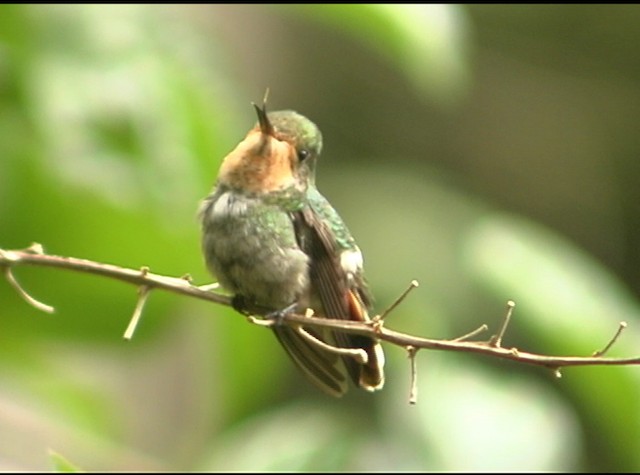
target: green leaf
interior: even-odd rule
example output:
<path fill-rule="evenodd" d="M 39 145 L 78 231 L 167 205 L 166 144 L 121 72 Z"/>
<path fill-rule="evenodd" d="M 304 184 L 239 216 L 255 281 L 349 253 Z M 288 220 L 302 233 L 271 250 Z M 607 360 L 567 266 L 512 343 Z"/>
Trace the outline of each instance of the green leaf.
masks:
<path fill-rule="evenodd" d="M 467 54 L 468 47 L 466 35 L 467 23 L 464 11 L 459 5 L 414 5 L 370 4 L 368 5 L 319 5 L 295 7 L 314 19 L 327 22 L 344 30 L 394 64 L 407 78 L 420 93 L 442 104 L 454 103 L 462 98 L 469 85 L 469 76 Z"/>

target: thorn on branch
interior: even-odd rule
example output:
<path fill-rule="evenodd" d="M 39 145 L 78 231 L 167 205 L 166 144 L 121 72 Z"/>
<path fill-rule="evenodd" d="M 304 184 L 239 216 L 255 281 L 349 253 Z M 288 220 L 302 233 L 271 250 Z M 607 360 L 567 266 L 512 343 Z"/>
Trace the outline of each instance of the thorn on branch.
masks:
<path fill-rule="evenodd" d="M 411 360 L 412 372 L 410 403 L 415 404 L 417 400 L 417 375 L 415 354 L 421 349 L 452 351 L 481 354 L 547 368 L 558 378 L 562 377 L 561 368 L 572 366 L 618 365 L 635 365 L 640 367 L 640 356 L 617 358 L 603 356 L 618 339 L 626 324 L 622 322 L 619 329 L 606 347 L 592 356 L 551 356 L 520 351 L 516 348 L 506 349 L 501 346 L 515 304 L 509 300 L 507 310 L 499 332 L 486 342 L 474 341 L 463 341 L 486 329 L 485 324 L 477 330 L 454 340 L 434 340 L 391 330 L 382 325 L 382 319 L 394 309 L 418 283 L 414 280 L 410 286 L 396 302 L 380 316 L 373 317 L 371 321 L 344 321 L 291 314 L 284 316 L 284 323 L 327 351 L 335 352 L 365 361 L 366 353 L 360 349 L 337 348 L 317 339 L 308 331 L 300 328 L 322 328 L 374 338 L 407 349 Z M 16 266 L 23 265 L 50 267 L 97 275 L 121 281 L 138 287 L 140 294 L 133 316 L 124 337 L 131 338 L 149 293 L 151 289 L 160 289 L 234 308 L 246 316 L 252 312 L 256 315 L 263 315 L 262 308 L 239 310 L 229 295 L 208 291 L 219 288 L 217 284 L 198 287 L 189 282 L 187 278 L 157 275 L 149 272 L 148 268 L 132 269 L 71 257 L 57 256 L 45 254 L 41 245 L 33 244 L 25 250 L 0 250 L 0 274 L 4 274 L 11 286 L 31 305 L 46 312 L 53 312 L 53 308 L 34 299 L 17 282 L 12 272 Z M 277 320 L 247 316 L 249 322 L 263 326 L 271 326 Z"/>
<path fill-rule="evenodd" d="M 358 348 L 341 348 L 330 345 L 317 338 L 299 325 L 291 327 L 301 336 L 312 343 L 329 352 L 341 355 L 349 356 L 355 359 L 361 365 L 367 364 L 368 360 L 368 356 L 365 350 Z"/>
<path fill-rule="evenodd" d="M 34 298 L 25 291 L 15 278 L 10 267 L 6 266 L 4 269 L 5 276 L 10 285 L 12 286 L 25 301 L 37 309 L 43 311 L 47 313 L 54 313 L 55 309 L 53 307 L 43 303 Z"/>
<path fill-rule="evenodd" d="M 44 250 L 43 246 L 39 243 L 34 242 L 28 247 L 23 250 L 26 252 L 28 252 L 32 254 L 39 255 L 44 255 Z"/>
<path fill-rule="evenodd" d="M 407 288 L 383 313 L 376 317 L 378 321 L 382 320 L 402 302 L 413 289 L 418 288 L 419 284 L 417 280 L 412 280 Z"/>
<path fill-rule="evenodd" d="M 246 319 L 251 323 L 260 326 L 266 327 L 270 327 L 274 325 L 276 321 L 272 319 L 268 319 L 258 318 L 254 316 L 250 315 L 246 315 Z"/>
<path fill-rule="evenodd" d="M 123 336 L 124 339 L 128 341 L 131 339 L 139 322 L 143 309 L 151 290 L 149 286 L 140 286 L 138 293 L 138 298 L 134 312 L 131 318 L 128 326 Z"/>
<path fill-rule="evenodd" d="M 619 323 L 619 327 L 614 335 L 608 343 L 602 350 L 596 351 L 591 356 L 597 357 L 604 356 L 607 351 L 613 346 L 623 331 L 627 326 L 626 322 L 623 321 Z"/>
<path fill-rule="evenodd" d="M 418 351 L 414 346 L 410 345 L 406 347 L 410 361 L 411 375 L 411 381 L 409 397 L 409 404 L 413 405 L 417 404 L 417 397 L 418 393 L 417 382 L 417 370 L 416 355 Z"/>
<path fill-rule="evenodd" d="M 486 324 L 482 324 L 480 327 L 466 334 L 452 340 L 453 341 L 458 341 L 456 342 L 468 340 L 481 333 L 488 330 L 488 326 Z"/>
<path fill-rule="evenodd" d="M 511 318 L 515 304 L 514 300 L 509 300 L 507 303 L 507 310 L 501 326 L 499 332 L 495 335 L 493 335 L 489 341 L 489 345 L 495 348 L 501 348 L 503 338 Z"/>

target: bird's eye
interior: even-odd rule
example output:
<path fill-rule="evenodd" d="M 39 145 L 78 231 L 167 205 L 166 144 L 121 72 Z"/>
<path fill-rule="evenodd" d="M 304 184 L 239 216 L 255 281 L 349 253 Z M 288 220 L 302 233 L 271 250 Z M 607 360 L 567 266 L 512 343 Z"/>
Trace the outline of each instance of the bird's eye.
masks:
<path fill-rule="evenodd" d="M 305 149 L 302 149 L 298 151 L 298 158 L 300 162 L 304 161 L 306 159 L 310 156 L 310 154 L 309 150 Z"/>

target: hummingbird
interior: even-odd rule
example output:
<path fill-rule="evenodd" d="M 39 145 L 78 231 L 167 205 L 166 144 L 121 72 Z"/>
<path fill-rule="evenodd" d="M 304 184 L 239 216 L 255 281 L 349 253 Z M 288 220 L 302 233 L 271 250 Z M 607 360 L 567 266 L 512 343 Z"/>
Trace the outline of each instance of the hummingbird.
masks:
<path fill-rule="evenodd" d="M 223 159 L 213 191 L 202 201 L 199 211 L 202 233 L 202 249 L 206 265 L 222 286 L 233 294 L 233 307 L 243 313 L 272 317 L 292 312 L 304 314 L 309 307 L 317 317 L 365 322 L 370 321 L 369 313 L 372 309 L 372 297 L 364 277 L 362 253 L 341 217 L 315 186 L 315 167 L 322 148 L 322 133 L 311 120 L 291 109 L 267 113 L 265 97 L 262 107 L 253 103 L 259 120 L 241 142 Z M 384 355 L 380 343 L 374 338 L 323 329 L 302 327 L 309 333 L 326 344 L 341 348 L 363 349 L 368 359 L 363 363 L 348 355 L 338 355 L 304 338 L 292 328 L 276 318 L 271 328 L 288 354 L 311 382 L 329 395 L 340 397 L 347 391 L 349 378 L 357 386 L 367 391 L 380 390 L 384 383 Z"/>

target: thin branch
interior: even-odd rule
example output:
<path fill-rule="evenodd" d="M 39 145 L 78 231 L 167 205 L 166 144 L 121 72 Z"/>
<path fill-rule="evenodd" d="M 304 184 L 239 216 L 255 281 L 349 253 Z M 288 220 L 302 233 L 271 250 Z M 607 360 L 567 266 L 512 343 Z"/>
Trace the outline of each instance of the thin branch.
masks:
<path fill-rule="evenodd" d="M 139 289 L 139 293 L 138 298 L 134 312 L 127 328 L 123 336 L 124 339 L 128 341 L 131 340 L 139 321 L 145 304 L 150 293 L 150 288 L 147 286 L 141 286 Z"/>
<path fill-rule="evenodd" d="M 380 320 L 378 325 L 373 326 L 368 322 L 347 321 L 286 313 L 282 318 L 282 323 L 296 326 L 329 328 L 338 331 L 366 336 L 406 348 L 410 346 L 419 349 L 425 349 L 474 353 L 552 369 L 558 375 L 561 368 L 572 366 L 615 365 L 640 365 L 640 356 L 623 358 L 604 357 L 600 355 L 588 356 L 550 356 L 526 352 L 513 348 L 509 349 L 493 345 L 489 342 L 463 341 L 465 337 L 452 340 L 440 340 L 423 338 L 395 331 L 385 327 Z M 31 248 L 27 250 L 0 251 L 0 266 L 9 269 L 23 265 L 53 267 L 108 277 L 149 289 L 161 289 L 231 307 L 231 298 L 192 285 L 188 279 L 171 277 L 81 259 L 36 253 Z M 496 339 L 501 340 L 513 307 L 511 300 L 508 305 L 508 312 Z M 603 351 L 607 351 L 617 339 L 616 335 Z M 252 317 L 254 323 L 271 324 Z"/>
<path fill-rule="evenodd" d="M 617 365 L 640 365 L 640 357 L 619 358 L 584 356 L 550 356 L 526 352 L 513 348 L 494 347 L 486 342 L 477 342 L 429 339 L 398 332 L 385 327 L 376 332 L 365 323 L 313 317 L 309 318 L 292 314 L 284 316 L 283 320 L 287 322 L 303 323 L 307 326 L 318 326 L 379 339 L 402 347 L 411 346 L 422 349 L 476 353 L 517 362 L 554 369 L 559 367 L 572 366 Z"/>
<path fill-rule="evenodd" d="M 299 325 L 292 327 L 296 332 L 305 339 L 327 351 L 333 353 L 354 358 L 359 364 L 366 364 L 368 361 L 368 356 L 365 350 L 358 348 L 341 348 L 330 345 L 317 338 Z"/>
<path fill-rule="evenodd" d="M 377 320 L 380 321 L 384 319 L 388 315 L 404 300 L 411 291 L 419 286 L 418 280 L 412 280 L 409 286 L 390 306 L 377 317 Z"/>
<path fill-rule="evenodd" d="M 47 313 L 54 313 L 55 311 L 54 307 L 51 306 L 39 301 L 33 297 L 27 292 L 24 289 L 18 282 L 12 272 L 11 267 L 5 267 L 4 270 L 5 277 L 9 283 L 18 293 L 25 301 L 37 309 Z"/>
<path fill-rule="evenodd" d="M 468 340 L 481 333 L 488 330 L 488 326 L 486 324 L 482 324 L 481 326 L 474 330 L 466 334 L 456 338 L 451 341 L 463 341 Z"/>
<path fill-rule="evenodd" d="M 619 326 L 615 334 L 605 347 L 601 350 L 594 352 L 592 356 L 598 357 L 603 356 L 613 345 L 617 340 L 621 334 L 623 330 L 627 327 L 627 323 L 623 321 L 619 323 Z"/>
<path fill-rule="evenodd" d="M 489 344 L 494 347 L 500 348 L 502 344 L 502 338 L 503 338 L 509 323 L 515 304 L 511 299 L 507 303 L 507 310 L 500 329 L 499 332 L 490 339 Z"/>
<path fill-rule="evenodd" d="M 231 306 L 231 297 L 210 292 L 207 286 L 203 289 L 191 284 L 189 279 L 165 276 L 148 272 L 143 275 L 139 269 L 130 269 L 108 264 L 83 259 L 43 254 L 36 254 L 23 250 L 14 250 L 8 251 L 0 250 L 0 267 L 14 267 L 22 265 L 31 266 L 51 267 L 103 276 L 139 286 L 145 285 L 151 288 L 156 288 L 224 305 Z"/>
<path fill-rule="evenodd" d="M 417 366 L 416 357 L 418 350 L 413 346 L 410 345 L 406 347 L 410 361 L 411 381 L 409 399 L 409 404 L 414 405 L 417 403 L 418 390 L 417 383 Z"/>
<path fill-rule="evenodd" d="M 256 325 L 266 327 L 271 327 L 276 324 L 275 320 L 271 319 L 271 320 L 260 318 L 251 315 L 247 315 L 246 317 L 249 322 Z"/>

